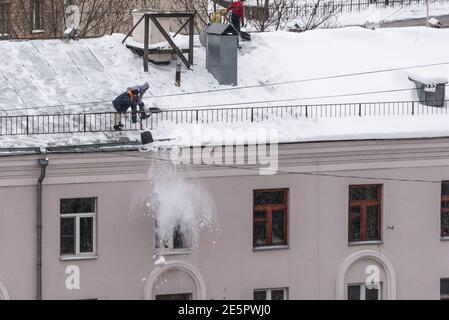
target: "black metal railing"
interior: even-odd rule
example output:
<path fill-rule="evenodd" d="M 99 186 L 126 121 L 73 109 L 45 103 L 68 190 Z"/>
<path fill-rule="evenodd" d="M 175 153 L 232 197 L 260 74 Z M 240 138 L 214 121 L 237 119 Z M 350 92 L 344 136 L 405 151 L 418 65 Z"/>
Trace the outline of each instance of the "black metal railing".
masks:
<path fill-rule="evenodd" d="M 233 123 L 244 122 L 251 123 L 280 119 L 317 118 L 375 117 L 388 116 L 449 115 L 447 99 L 441 107 L 436 107 L 423 104 L 418 101 L 379 102 L 363 103 L 276 106 L 225 108 L 212 108 L 165 110 L 137 123 L 132 123 L 132 117 L 130 113 L 122 116 L 123 131 L 131 131 L 150 130 L 165 125 L 188 124 Z M 117 114 L 113 112 L 104 112 L 102 113 L 59 114 L 0 116 L 0 136 L 42 134 L 53 134 L 109 132 L 114 131 L 115 118 Z"/>
<path fill-rule="evenodd" d="M 425 5 L 427 0 L 378 0 L 380 1 L 372 0 L 343 0 L 341 1 L 323 1 L 317 6 L 313 4 L 297 4 L 281 8 L 274 6 L 270 6 L 268 9 L 270 15 L 276 15 L 282 12 L 282 17 L 285 19 L 298 17 L 309 13 L 315 10 L 319 12 L 333 12 L 337 13 L 352 12 L 360 12 L 372 8 L 396 8 L 414 5 Z M 261 8 L 248 8 L 247 13 L 249 19 L 260 14 Z M 431 5 L 448 3 L 448 0 L 428 0 Z"/>

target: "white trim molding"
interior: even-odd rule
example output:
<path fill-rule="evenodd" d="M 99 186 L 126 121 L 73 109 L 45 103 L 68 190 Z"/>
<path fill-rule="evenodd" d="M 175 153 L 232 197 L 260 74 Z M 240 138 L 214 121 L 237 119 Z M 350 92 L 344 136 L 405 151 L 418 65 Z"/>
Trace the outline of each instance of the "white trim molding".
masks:
<path fill-rule="evenodd" d="M 166 265 L 155 268 L 146 279 L 143 291 L 143 300 L 153 300 L 153 289 L 154 285 L 159 277 L 164 273 L 171 270 L 180 270 L 185 272 L 191 277 L 194 282 L 197 292 L 197 296 L 198 300 L 206 300 L 206 287 L 205 282 L 199 271 L 195 267 L 188 263 L 184 261 L 176 260 L 171 260 L 173 261 L 168 261 Z"/>
<path fill-rule="evenodd" d="M 7 289 L 5 285 L 0 281 L 0 300 L 10 300 L 10 297 Z"/>
<path fill-rule="evenodd" d="M 347 272 L 352 265 L 356 262 L 362 259 L 371 259 L 382 265 L 385 271 L 386 277 L 386 282 L 384 286 L 385 290 L 385 298 L 388 300 L 396 300 L 397 296 L 397 286 L 396 273 L 392 264 L 386 256 L 381 253 L 377 251 L 366 249 L 368 250 L 361 250 L 353 253 L 345 259 L 341 265 L 337 274 L 336 285 L 336 300 L 345 300 L 347 295 L 347 289 L 346 276 Z"/>

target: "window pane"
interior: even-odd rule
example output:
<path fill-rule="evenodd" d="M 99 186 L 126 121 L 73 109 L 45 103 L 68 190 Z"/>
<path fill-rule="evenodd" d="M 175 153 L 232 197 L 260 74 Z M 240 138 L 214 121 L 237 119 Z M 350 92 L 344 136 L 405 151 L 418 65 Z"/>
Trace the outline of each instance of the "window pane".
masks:
<path fill-rule="evenodd" d="M 368 206 L 366 209 L 366 240 L 379 240 L 380 238 L 378 234 L 378 227 L 377 229 L 378 221 L 378 212 L 379 207 L 377 206 Z"/>
<path fill-rule="evenodd" d="M 351 242 L 356 241 L 360 241 L 361 239 L 361 235 L 360 231 L 361 225 L 361 208 L 359 207 L 351 207 L 350 209 L 349 222 L 349 241 Z"/>
<path fill-rule="evenodd" d="M 442 201 L 441 204 L 441 208 L 444 209 L 448 209 L 449 207 L 449 201 Z"/>
<path fill-rule="evenodd" d="M 262 221 L 259 221 L 254 223 L 254 244 L 255 246 L 259 246 L 266 245 L 266 222 Z"/>
<path fill-rule="evenodd" d="M 35 30 L 41 30 L 42 28 L 42 15 L 41 0 L 33 0 L 34 9 L 33 16 L 34 21 L 33 28 Z"/>
<path fill-rule="evenodd" d="M 0 2 L 0 35 L 6 33 L 6 4 L 1 1 Z"/>
<path fill-rule="evenodd" d="M 449 235 L 449 213 L 445 212 L 447 213 L 441 213 L 441 236 L 444 237 L 448 237 Z"/>
<path fill-rule="evenodd" d="M 264 211 L 255 211 L 254 214 L 254 218 L 258 219 L 262 219 L 266 218 L 266 212 Z"/>
<path fill-rule="evenodd" d="M 264 291 L 254 291 L 254 300 L 267 300 L 266 295 L 266 291 L 262 290 Z"/>
<path fill-rule="evenodd" d="M 350 189 L 350 200 L 379 200 L 380 198 L 380 186 L 351 186 Z"/>
<path fill-rule="evenodd" d="M 93 252 L 93 219 L 92 217 L 88 217 L 86 218 L 80 218 L 80 252 L 83 253 Z"/>
<path fill-rule="evenodd" d="M 379 289 L 373 288 L 371 289 L 365 288 L 365 300 L 379 300 Z"/>
<path fill-rule="evenodd" d="M 349 285 L 348 288 L 348 300 L 360 300 L 360 285 Z"/>
<path fill-rule="evenodd" d="M 449 181 L 443 181 L 441 185 L 441 194 L 442 196 L 449 195 Z"/>
<path fill-rule="evenodd" d="M 60 227 L 61 231 L 61 235 L 60 248 L 61 254 L 75 254 L 75 218 L 61 218 Z"/>
<path fill-rule="evenodd" d="M 179 223 L 175 229 L 174 228 L 173 239 L 173 249 L 178 249 L 187 248 L 186 240 L 185 239 L 184 235 L 181 230 Z"/>
<path fill-rule="evenodd" d="M 444 295 L 447 299 L 449 296 L 449 278 L 442 278 L 444 279 L 440 279 L 440 293 L 443 298 Z"/>
<path fill-rule="evenodd" d="M 156 248 L 159 249 L 163 248 L 164 249 L 168 249 L 169 247 L 169 241 L 167 240 L 159 240 L 157 236 L 156 243 Z"/>
<path fill-rule="evenodd" d="M 282 204 L 284 204 L 284 195 L 286 191 L 256 191 L 255 194 L 254 204 L 257 205 Z"/>
<path fill-rule="evenodd" d="M 284 211 L 273 211 L 272 214 L 272 244 L 275 245 L 286 244 L 285 237 L 284 215 Z"/>
<path fill-rule="evenodd" d="M 282 300 L 286 299 L 284 297 L 284 291 L 283 289 L 281 290 L 272 290 L 271 293 L 271 300 Z"/>
<path fill-rule="evenodd" d="M 95 211 L 95 198 L 78 198 L 76 199 L 61 199 L 60 204 L 60 210 L 61 214 L 85 213 L 94 213 Z"/>
<path fill-rule="evenodd" d="M 190 293 L 180 293 L 178 294 L 172 294 L 156 295 L 156 300 L 192 300 L 192 294 Z"/>

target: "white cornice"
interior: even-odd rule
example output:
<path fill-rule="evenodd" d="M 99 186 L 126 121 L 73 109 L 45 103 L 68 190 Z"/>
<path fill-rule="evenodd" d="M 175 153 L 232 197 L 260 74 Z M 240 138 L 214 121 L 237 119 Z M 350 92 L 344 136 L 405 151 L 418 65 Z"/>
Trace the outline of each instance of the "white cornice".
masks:
<path fill-rule="evenodd" d="M 279 168 L 284 171 L 307 172 L 314 172 L 318 170 L 322 172 L 337 171 L 402 168 L 449 166 L 449 138 L 436 138 L 432 139 L 424 139 L 351 141 L 283 144 L 279 146 Z M 37 159 L 47 157 L 50 161 L 47 171 L 46 184 L 84 183 L 123 181 L 141 181 L 147 179 L 147 171 L 154 162 L 143 157 L 161 157 L 160 155 L 133 151 L 121 151 L 117 153 L 98 153 L 58 154 L 15 156 L 0 158 L 0 186 L 34 185 L 39 174 Z M 234 168 L 225 168 L 197 165 L 195 166 L 180 166 L 179 171 L 181 175 L 189 177 L 221 177 L 239 175 L 251 176 L 258 175 L 258 170 L 251 171 Z"/>

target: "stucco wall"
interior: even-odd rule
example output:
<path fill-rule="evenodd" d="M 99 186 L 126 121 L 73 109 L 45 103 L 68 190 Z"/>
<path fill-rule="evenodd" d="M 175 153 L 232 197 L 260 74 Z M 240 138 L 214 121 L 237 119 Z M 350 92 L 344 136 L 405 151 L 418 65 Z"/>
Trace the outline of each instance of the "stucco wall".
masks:
<path fill-rule="evenodd" d="M 253 289 L 289 287 L 289 299 L 336 299 L 337 276 L 345 259 L 363 250 L 368 250 L 385 258 L 385 265 L 373 259 L 373 264 L 388 268 L 388 262 L 393 266 L 396 282 L 397 299 L 439 299 L 439 279 L 449 276 L 449 242 L 440 240 L 440 185 L 438 181 L 449 179 L 448 140 L 442 139 L 438 143 L 408 142 L 406 151 L 404 144 L 383 142 L 383 151 L 368 153 L 361 151 L 372 143 L 355 144 L 342 154 L 337 148 L 348 149 L 348 144 L 337 143 L 289 146 L 281 152 L 294 151 L 313 154 L 320 160 L 309 160 L 329 175 L 346 175 L 352 178 L 309 175 L 279 175 L 271 177 L 254 176 L 253 173 L 225 170 L 201 172 L 200 183 L 210 192 L 217 208 L 218 233 L 202 232 L 198 245 L 187 255 L 166 255 L 166 261 L 184 261 L 198 271 L 204 281 L 207 299 L 253 299 Z M 140 212 L 136 204 L 150 164 L 136 158 L 108 155 L 49 155 L 50 162 L 44 188 L 44 238 L 43 293 L 45 299 L 142 299 L 154 265 L 154 219 Z M 34 299 L 35 292 L 35 187 L 31 185 L 37 178 L 37 167 L 25 173 L 21 170 L 23 177 L 11 181 L 12 170 L 6 170 L 8 161 L 14 166 L 32 166 L 37 156 L 0 160 L 0 258 L 0 280 L 7 288 L 12 299 Z M 98 259 L 75 261 L 61 261 L 59 255 L 59 198 L 98 197 Z M 289 188 L 289 249 L 254 251 L 252 245 L 252 189 Z M 382 237 L 383 243 L 371 245 L 348 245 L 348 185 L 383 183 Z M 81 290 L 67 290 L 65 286 L 65 267 L 76 264 L 81 270 Z M 367 260 L 362 256 L 363 261 L 349 266 L 346 280 L 358 282 Z M 288 169 L 304 172 L 309 165 L 296 163 Z M 424 179 L 430 182 L 395 181 L 394 179 Z M 402 149 L 402 155 L 393 157 L 391 153 Z M 4 187 L 12 181 L 20 185 L 16 187 Z M 382 282 L 388 282 L 387 276 L 382 272 Z M 334 156 L 322 156 L 325 149 Z M 360 179 L 353 176 L 368 176 L 373 179 Z M 297 161 L 305 161 L 306 157 L 304 153 Z M 346 170 L 337 170 L 338 166 L 344 166 Z M 347 168 L 358 167 L 356 171 Z"/>

